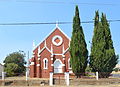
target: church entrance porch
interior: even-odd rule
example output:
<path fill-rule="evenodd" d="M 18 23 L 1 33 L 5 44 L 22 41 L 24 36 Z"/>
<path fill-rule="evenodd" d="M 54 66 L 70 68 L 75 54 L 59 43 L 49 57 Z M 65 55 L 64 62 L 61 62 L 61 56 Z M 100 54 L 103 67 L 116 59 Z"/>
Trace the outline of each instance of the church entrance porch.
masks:
<path fill-rule="evenodd" d="M 63 73 L 62 66 L 63 68 L 63 65 L 61 61 L 62 60 L 56 59 L 54 63 L 54 73 Z"/>

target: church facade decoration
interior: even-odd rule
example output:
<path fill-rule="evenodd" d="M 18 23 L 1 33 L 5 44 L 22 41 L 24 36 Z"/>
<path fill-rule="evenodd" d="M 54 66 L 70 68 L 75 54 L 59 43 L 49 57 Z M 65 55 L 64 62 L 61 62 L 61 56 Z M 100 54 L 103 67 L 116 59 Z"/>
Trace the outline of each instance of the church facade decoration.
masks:
<path fill-rule="evenodd" d="M 70 38 L 57 26 L 56 26 L 53 32 L 48 35 L 40 44 L 35 47 L 34 46 L 32 57 L 30 60 L 30 77 L 35 78 L 33 77 L 42 78 L 49 78 L 49 73 L 52 72 L 56 74 L 64 73 L 67 72 L 71 72 L 70 59 L 69 47 L 70 45 Z"/>

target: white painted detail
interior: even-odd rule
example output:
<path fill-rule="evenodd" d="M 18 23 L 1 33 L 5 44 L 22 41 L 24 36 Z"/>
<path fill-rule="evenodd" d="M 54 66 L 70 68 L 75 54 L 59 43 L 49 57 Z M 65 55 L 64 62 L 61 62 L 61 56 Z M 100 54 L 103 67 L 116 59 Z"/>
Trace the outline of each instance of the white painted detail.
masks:
<path fill-rule="evenodd" d="M 66 72 L 66 85 L 69 86 L 69 72 Z"/>
<path fill-rule="evenodd" d="M 64 51 L 63 55 L 64 54 L 68 51 L 69 51 L 69 47 Z"/>
<path fill-rule="evenodd" d="M 56 30 L 56 28 L 60 30 L 71 42 L 71 39 L 60 29 L 61 28 L 57 26 L 57 27 L 54 28 L 43 40 L 37 45 L 36 46 L 34 49 L 36 49 L 44 40 Z"/>
<path fill-rule="evenodd" d="M 37 66 L 40 66 L 40 64 L 37 64 Z"/>
<path fill-rule="evenodd" d="M 47 47 L 45 48 L 52 54 L 50 49 Z"/>
<path fill-rule="evenodd" d="M 55 55 L 64 55 L 62 54 L 52 54 Z"/>
<path fill-rule="evenodd" d="M 65 55 L 62 55 L 62 57 L 65 57 Z"/>
<path fill-rule="evenodd" d="M 62 66 L 65 66 L 65 64 L 62 64 Z"/>
<path fill-rule="evenodd" d="M 53 66 L 53 64 L 50 65 Z"/>
<path fill-rule="evenodd" d="M 40 58 L 37 59 L 40 60 Z"/>
<path fill-rule="evenodd" d="M 50 59 L 53 60 L 53 58 Z"/>
<path fill-rule="evenodd" d="M 62 73 L 63 72 L 62 69 L 63 64 L 62 64 L 61 60 L 57 59 L 56 59 L 54 63 L 54 73 Z"/>
<path fill-rule="evenodd" d="M 65 60 L 65 58 L 62 59 Z"/>
<path fill-rule="evenodd" d="M 69 48 L 70 46 L 70 40 L 69 42 Z"/>
<path fill-rule="evenodd" d="M 34 65 L 34 61 L 33 63 L 32 61 L 30 65 Z"/>
<path fill-rule="evenodd" d="M 52 59 L 53 55 L 52 53 L 51 57 Z"/>
<path fill-rule="evenodd" d="M 71 70 L 69 70 L 69 73 L 73 73 L 73 71 Z"/>
<path fill-rule="evenodd" d="M 40 51 L 41 53 L 40 47 L 39 45 L 38 50 L 38 58 L 40 55 Z"/>
<path fill-rule="evenodd" d="M 42 56 L 38 55 L 38 59 L 39 58 Z"/>
<path fill-rule="evenodd" d="M 56 21 L 56 29 L 58 26 L 58 21 Z"/>
<path fill-rule="evenodd" d="M 53 55 L 53 47 L 51 43 L 51 52 Z"/>
<path fill-rule="evenodd" d="M 44 50 L 46 49 L 52 54 L 50 50 L 48 49 L 50 48 L 44 47 L 43 47 L 40 52 L 40 53 Z"/>
<path fill-rule="evenodd" d="M 53 72 L 50 72 L 49 84 L 51 86 L 53 86 Z"/>
<path fill-rule="evenodd" d="M 46 58 L 43 59 L 44 69 L 48 69 L 48 59 Z"/>
<path fill-rule="evenodd" d="M 55 35 L 52 39 L 52 43 L 57 46 L 61 45 L 63 41 L 62 37 L 58 35 Z M 55 39 L 57 39 L 57 38 L 61 41 L 57 42 L 59 43 L 55 42 Z"/>
<path fill-rule="evenodd" d="M 98 80 L 98 72 L 96 72 L 96 80 Z"/>

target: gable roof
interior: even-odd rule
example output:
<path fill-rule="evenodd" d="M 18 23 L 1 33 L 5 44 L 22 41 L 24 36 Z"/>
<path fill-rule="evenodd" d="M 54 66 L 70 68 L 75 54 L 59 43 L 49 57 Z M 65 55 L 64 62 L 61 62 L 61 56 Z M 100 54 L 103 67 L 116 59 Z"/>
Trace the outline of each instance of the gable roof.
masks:
<path fill-rule="evenodd" d="M 59 29 L 63 34 L 63 36 L 64 34 L 66 38 L 67 37 L 70 41 L 71 39 L 59 28 L 61 27 L 56 26 L 44 39 L 38 44 L 33 48 L 33 51 L 44 41 L 57 29 Z"/>

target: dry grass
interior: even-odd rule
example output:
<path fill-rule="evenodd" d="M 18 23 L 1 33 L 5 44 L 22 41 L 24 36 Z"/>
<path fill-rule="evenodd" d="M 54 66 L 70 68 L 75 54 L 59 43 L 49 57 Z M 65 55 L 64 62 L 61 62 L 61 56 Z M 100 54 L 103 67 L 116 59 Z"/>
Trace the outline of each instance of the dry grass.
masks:
<path fill-rule="evenodd" d="M 77 86 L 68 86 L 71 87 L 120 87 L 120 85 L 93 85 L 95 86 L 91 85 L 81 85 Z M 1 87 L 41 87 L 39 86 L 0 86 Z M 55 85 L 53 86 L 40 86 L 43 87 L 69 87 L 67 86 L 63 86 L 57 85 L 59 86 Z"/>
<path fill-rule="evenodd" d="M 15 77 L 6 77 L 5 80 L 26 80 L 26 77 L 24 76 L 19 76 L 21 77 L 17 76 Z M 28 76 L 28 80 L 49 80 L 49 78 L 29 78 Z"/>
<path fill-rule="evenodd" d="M 120 83 L 119 85 L 120 81 L 120 78 L 112 78 L 104 79 L 100 79 L 97 81 L 94 79 L 84 79 L 80 78 L 82 79 L 72 79 L 74 80 L 70 82 L 72 82 L 69 87 L 120 87 Z M 9 77 L 5 78 L 6 81 L 11 80 L 20 80 L 18 81 L 22 80 L 20 81 L 24 80 L 25 82 L 26 78 L 25 76 L 21 77 Z M 49 80 L 49 78 L 28 78 L 29 81 L 33 81 L 32 80 L 34 81 L 41 80 Z M 10 85 L 12 86 L 0 86 L 1 87 L 41 87 L 39 86 L 21 86 L 23 85 L 19 86 L 14 86 Z M 61 84 L 63 85 L 57 85 L 51 86 L 52 87 L 68 87 L 68 86 Z M 108 82 L 107 83 L 109 82 L 111 84 L 107 84 L 105 83 L 104 85 L 104 82 Z M 46 85 L 48 86 L 44 85 L 46 86 L 40 86 L 43 87 L 50 87 L 50 86 Z M 98 83 L 100 84 L 93 84 L 95 83 L 99 82 Z"/>

